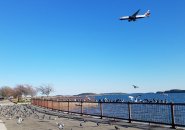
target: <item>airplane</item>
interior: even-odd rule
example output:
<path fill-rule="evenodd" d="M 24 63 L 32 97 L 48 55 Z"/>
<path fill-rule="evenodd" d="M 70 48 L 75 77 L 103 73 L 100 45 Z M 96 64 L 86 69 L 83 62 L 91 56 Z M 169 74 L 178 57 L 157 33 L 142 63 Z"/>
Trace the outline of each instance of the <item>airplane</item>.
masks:
<path fill-rule="evenodd" d="M 140 10 L 141 9 L 137 10 L 134 14 L 130 16 L 126 16 L 120 17 L 120 20 L 128 20 L 128 22 L 132 21 L 136 21 L 136 19 L 145 18 L 150 16 L 150 10 L 149 10 L 143 15 L 138 15 L 138 14 Z"/>
<path fill-rule="evenodd" d="M 135 89 L 140 87 L 133 85 L 132 85 Z"/>

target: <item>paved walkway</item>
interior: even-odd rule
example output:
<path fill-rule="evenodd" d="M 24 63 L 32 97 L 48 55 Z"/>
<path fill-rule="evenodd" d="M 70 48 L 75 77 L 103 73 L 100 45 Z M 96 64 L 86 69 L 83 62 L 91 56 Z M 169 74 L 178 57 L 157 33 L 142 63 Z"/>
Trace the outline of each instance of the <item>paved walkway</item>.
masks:
<path fill-rule="evenodd" d="M 7 130 L 7 128 L 5 126 L 3 121 L 1 119 L 0 122 L 0 130 Z"/>

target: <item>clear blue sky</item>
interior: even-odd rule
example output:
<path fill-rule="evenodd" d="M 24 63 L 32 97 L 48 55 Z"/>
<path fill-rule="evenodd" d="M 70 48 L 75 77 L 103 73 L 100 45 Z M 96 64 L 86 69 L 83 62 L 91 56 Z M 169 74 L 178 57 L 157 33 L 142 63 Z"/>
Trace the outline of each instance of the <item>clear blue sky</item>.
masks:
<path fill-rule="evenodd" d="M 19 84 L 30 84 L 37 86 L 44 84 L 52 84 L 56 91 L 52 94 L 76 94 L 86 92 L 93 92 L 97 93 L 108 92 L 125 92 L 129 93 L 140 92 L 154 92 L 159 90 L 178 89 L 185 89 L 185 83 L 185 0 L 144 1 L 128 0 L 49 0 L 2 0 L 0 3 L 0 86 L 8 85 L 13 87 Z M 139 20 L 135 22 L 119 21 L 119 16 L 130 15 L 140 8 L 140 14 L 144 14 L 147 9 L 151 9 L 151 17 Z M 133 83 L 141 87 L 135 91 L 132 87 Z"/>

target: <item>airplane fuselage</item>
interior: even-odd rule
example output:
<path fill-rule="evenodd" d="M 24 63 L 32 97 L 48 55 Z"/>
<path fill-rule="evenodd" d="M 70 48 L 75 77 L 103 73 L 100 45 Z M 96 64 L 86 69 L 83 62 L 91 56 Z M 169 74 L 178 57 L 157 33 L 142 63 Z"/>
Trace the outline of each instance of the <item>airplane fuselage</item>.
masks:
<path fill-rule="evenodd" d="M 142 15 L 136 15 L 135 17 L 133 16 L 126 16 L 120 17 L 120 20 L 125 20 L 132 21 L 136 21 L 136 19 L 144 18 L 148 16 Z"/>
<path fill-rule="evenodd" d="M 136 21 L 136 19 L 138 19 L 148 17 L 150 16 L 150 11 L 148 10 L 145 14 L 141 15 L 137 15 L 139 11 L 139 9 L 136 13 L 130 16 L 126 16 L 120 17 L 120 20 L 128 20 L 129 22 L 132 21 Z"/>

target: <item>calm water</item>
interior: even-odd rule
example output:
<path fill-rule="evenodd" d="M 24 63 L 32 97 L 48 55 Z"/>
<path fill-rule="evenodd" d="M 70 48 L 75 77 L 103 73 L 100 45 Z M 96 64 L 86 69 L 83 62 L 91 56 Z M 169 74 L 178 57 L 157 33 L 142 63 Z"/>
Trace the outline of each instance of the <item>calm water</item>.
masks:
<path fill-rule="evenodd" d="M 161 104 L 155 103 L 157 104 L 131 104 L 131 118 L 136 120 L 157 122 L 160 123 L 164 123 L 171 124 L 172 120 L 171 111 L 171 106 L 169 105 Z M 150 93 L 144 94 L 139 93 L 135 94 L 118 94 L 110 95 L 96 96 L 95 98 L 96 100 L 103 99 L 105 98 L 114 101 L 112 100 L 120 99 L 126 101 L 130 101 L 129 95 L 130 96 L 136 97 L 140 94 L 139 99 L 142 100 L 147 99 L 152 101 L 153 99 L 158 100 L 167 100 L 167 102 L 181 103 L 185 103 L 185 93 L 180 93 L 160 94 Z M 122 103 L 104 103 L 103 106 L 103 114 L 104 116 L 121 118 L 128 119 L 128 104 Z M 174 105 L 174 110 L 175 124 L 177 125 L 181 125 L 185 126 L 185 105 L 181 104 L 181 105 L 176 104 L 178 105 Z M 84 112 L 90 114 L 100 115 L 100 107 L 99 105 L 96 107 L 91 108 L 86 108 L 85 107 Z"/>
<path fill-rule="evenodd" d="M 118 94 L 110 95 L 96 96 L 95 99 L 97 99 L 97 100 L 106 98 L 112 100 L 120 99 L 126 101 L 130 101 L 130 100 L 129 96 L 138 97 L 136 96 L 141 95 L 137 98 L 141 100 L 147 99 L 150 100 L 156 99 L 154 100 L 165 100 L 166 98 L 167 102 L 181 103 L 185 103 L 185 93 L 172 93 L 164 94 L 148 93 L 144 94 L 140 93 L 136 93 L 134 94 Z"/>

